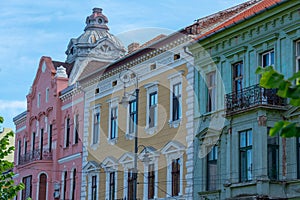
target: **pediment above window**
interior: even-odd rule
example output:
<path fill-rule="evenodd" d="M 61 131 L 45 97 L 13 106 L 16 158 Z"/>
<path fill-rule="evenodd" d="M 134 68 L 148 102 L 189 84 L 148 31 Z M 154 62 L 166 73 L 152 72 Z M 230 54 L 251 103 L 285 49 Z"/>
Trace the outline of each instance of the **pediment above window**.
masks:
<path fill-rule="evenodd" d="M 118 162 L 117 159 L 111 156 L 107 157 L 106 157 L 103 162 L 102 161 L 101 167 L 104 168 L 105 171 L 113 171 L 117 170 L 118 166 Z"/>
<path fill-rule="evenodd" d="M 100 169 L 100 164 L 95 161 L 89 161 L 83 168 L 84 171 L 88 172 L 92 172 L 99 171 Z"/>

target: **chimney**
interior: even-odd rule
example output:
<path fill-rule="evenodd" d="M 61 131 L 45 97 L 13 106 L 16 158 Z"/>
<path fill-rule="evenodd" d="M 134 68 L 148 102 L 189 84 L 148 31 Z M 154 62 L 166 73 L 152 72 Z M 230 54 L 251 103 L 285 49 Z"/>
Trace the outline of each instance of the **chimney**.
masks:
<path fill-rule="evenodd" d="M 128 45 L 128 54 L 130 54 L 135 51 L 139 49 L 140 45 L 139 43 L 134 42 Z"/>

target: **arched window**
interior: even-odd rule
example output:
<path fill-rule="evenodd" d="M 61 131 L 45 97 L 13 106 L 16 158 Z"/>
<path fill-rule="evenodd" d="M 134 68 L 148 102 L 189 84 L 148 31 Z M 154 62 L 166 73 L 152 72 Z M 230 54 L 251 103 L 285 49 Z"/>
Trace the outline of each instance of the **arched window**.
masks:
<path fill-rule="evenodd" d="M 47 191 L 47 178 L 46 173 L 45 175 L 44 173 L 40 175 L 39 182 L 39 200 L 44 200 L 46 199 Z"/>

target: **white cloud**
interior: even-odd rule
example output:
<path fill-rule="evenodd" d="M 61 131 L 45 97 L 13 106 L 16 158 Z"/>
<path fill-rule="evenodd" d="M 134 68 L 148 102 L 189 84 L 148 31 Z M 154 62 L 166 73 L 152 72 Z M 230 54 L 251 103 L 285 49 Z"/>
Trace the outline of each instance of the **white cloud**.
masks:
<path fill-rule="evenodd" d="M 13 119 L 14 117 L 23 112 L 26 110 L 26 101 L 20 101 L 12 100 L 14 101 L 5 100 L 1 100 L 0 98 L 0 117 L 1 115 L 4 119 L 4 127 L 14 128 Z"/>

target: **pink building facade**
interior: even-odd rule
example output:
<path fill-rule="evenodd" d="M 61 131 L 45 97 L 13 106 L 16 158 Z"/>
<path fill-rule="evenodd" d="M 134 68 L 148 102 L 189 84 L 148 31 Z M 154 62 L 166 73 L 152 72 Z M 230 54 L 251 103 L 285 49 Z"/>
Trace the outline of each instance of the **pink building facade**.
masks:
<path fill-rule="evenodd" d="M 21 200 L 29 198 L 42 200 L 59 199 L 79 199 L 80 195 L 79 183 L 81 182 L 82 144 L 81 139 L 83 128 L 83 93 L 73 86 L 69 86 L 68 81 L 68 76 L 72 69 L 73 65 L 71 64 L 53 61 L 50 57 L 42 57 L 31 90 L 27 96 L 27 111 L 13 118 L 16 126 L 15 153 L 15 163 L 16 183 L 23 182 L 25 185 L 25 190 L 21 191 L 15 199 Z"/>

